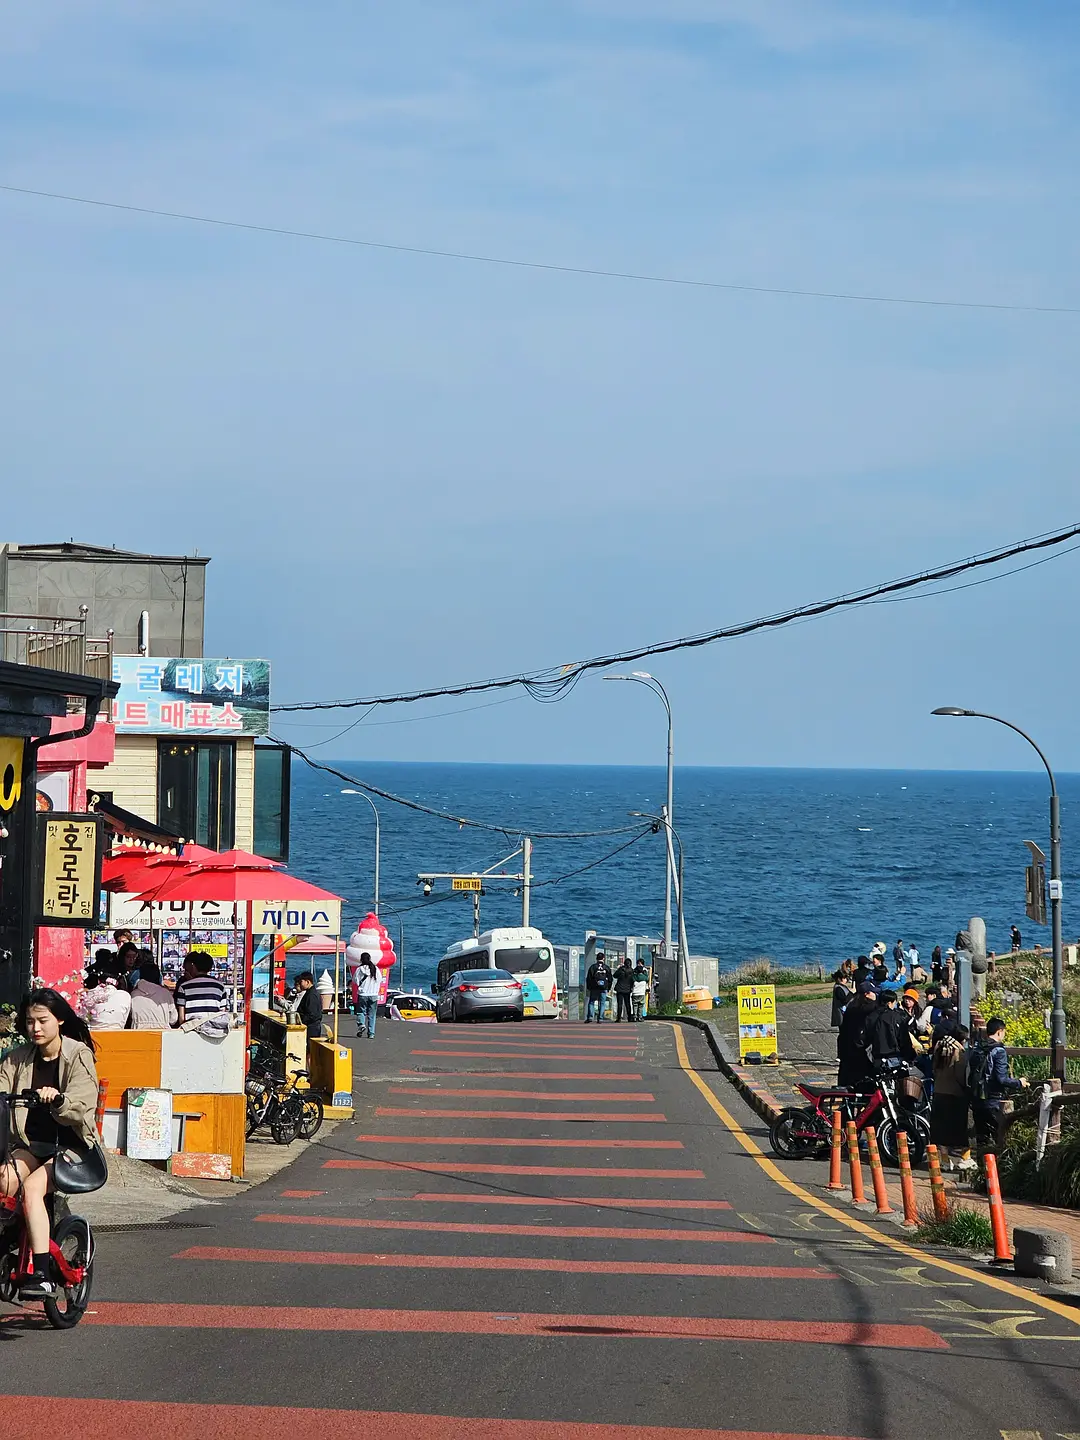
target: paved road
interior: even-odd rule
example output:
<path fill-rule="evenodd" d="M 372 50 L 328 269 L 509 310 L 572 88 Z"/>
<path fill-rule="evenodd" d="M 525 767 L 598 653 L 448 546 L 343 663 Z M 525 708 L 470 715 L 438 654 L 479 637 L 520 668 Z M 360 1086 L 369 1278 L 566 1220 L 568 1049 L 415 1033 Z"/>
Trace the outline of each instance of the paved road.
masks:
<path fill-rule="evenodd" d="M 101 1236 L 94 1311 L 75 1332 L 58 1336 L 16 1316 L 0 1322 L 6 1436 L 71 1433 L 83 1440 L 254 1436 L 261 1440 L 542 1440 L 695 1440 L 769 1436 L 924 1437 L 1074 1436 L 1080 1431 L 1080 1311 L 1052 1310 L 994 1275 L 987 1280 L 876 1238 L 871 1226 L 812 1197 L 756 1150 L 758 1122 L 714 1071 L 700 1036 L 660 1021 L 638 1025 L 381 1026 L 375 1041 L 357 1045 L 358 1124 L 340 1126 L 273 1181 L 224 1205 L 186 1212 L 177 1227 Z"/>

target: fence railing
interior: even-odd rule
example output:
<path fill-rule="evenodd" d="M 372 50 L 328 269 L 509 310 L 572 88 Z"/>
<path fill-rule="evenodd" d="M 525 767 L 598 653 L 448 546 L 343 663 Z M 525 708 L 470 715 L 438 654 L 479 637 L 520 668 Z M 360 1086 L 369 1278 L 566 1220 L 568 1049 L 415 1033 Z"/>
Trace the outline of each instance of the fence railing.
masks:
<path fill-rule="evenodd" d="M 113 633 L 110 629 L 104 637 L 91 637 L 86 634 L 88 607 L 82 605 L 79 617 L 66 617 L 0 612 L 0 655 L 6 661 L 107 680 L 112 677 Z"/>

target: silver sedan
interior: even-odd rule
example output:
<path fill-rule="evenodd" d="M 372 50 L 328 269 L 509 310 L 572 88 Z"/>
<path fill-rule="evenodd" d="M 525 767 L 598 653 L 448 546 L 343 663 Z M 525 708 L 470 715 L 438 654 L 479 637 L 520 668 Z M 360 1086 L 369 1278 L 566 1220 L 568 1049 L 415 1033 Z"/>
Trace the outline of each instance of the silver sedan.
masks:
<path fill-rule="evenodd" d="M 439 1022 L 487 1019 L 510 1019 L 521 1022 L 524 1014 L 523 985 L 508 971 L 489 968 L 454 972 L 437 995 L 436 1013 Z"/>

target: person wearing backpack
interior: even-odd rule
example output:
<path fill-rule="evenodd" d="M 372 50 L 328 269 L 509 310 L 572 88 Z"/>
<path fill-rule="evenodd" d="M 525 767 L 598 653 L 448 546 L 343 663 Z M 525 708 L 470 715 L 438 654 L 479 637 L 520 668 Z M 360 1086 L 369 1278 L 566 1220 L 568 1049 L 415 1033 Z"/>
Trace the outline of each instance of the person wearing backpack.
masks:
<path fill-rule="evenodd" d="M 970 1049 L 967 1067 L 967 1087 L 970 1098 L 978 1148 L 982 1152 L 996 1152 L 1002 1131 L 1004 1100 L 1011 1094 L 1027 1088 L 1029 1083 L 1026 1078 L 1014 1078 L 1009 1074 L 1008 1057 L 1004 1043 L 1005 1021 L 998 1016 L 987 1021 L 984 1040 Z"/>

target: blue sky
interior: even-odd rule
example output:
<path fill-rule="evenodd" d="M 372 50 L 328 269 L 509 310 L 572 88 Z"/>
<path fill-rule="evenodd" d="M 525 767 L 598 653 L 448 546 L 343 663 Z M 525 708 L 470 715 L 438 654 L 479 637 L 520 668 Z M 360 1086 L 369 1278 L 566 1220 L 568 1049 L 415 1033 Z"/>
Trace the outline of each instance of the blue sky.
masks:
<path fill-rule="evenodd" d="M 864 305 L 642 285 L 289 240 L 0 194 L 6 539 L 66 538 L 212 554 L 208 651 L 271 657 L 279 700 L 378 692 L 543 666 L 752 616 L 988 548 L 1077 519 L 1079 317 Z M 0 39 L 0 180 L 12 184 L 301 229 L 562 263 L 803 288 L 1077 306 L 1078 19 L 1063 3 L 870 3 L 866 0 L 447 0 L 317 4 L 41 0 L 8 12 Z M 965 593 L 871 610 L 655 662 L 677 705 L 680 759 L 703 764 L 1021 767 L 1023 747 L 997 728 L 929 720 L 935 703 L 998 707 L 1035 728 L 1062 768 L 1078 769 L 1077 555 Z M 522 701 L 414 723 L 367 724 L 319 753 L 379 758 L 646 762 L 662 756 L 659 709 L 641 691 L 589 680 L 557 707 Z M 326 741 L 340 725 L 332 714 L 286 731 L 298 743 Z"/>

